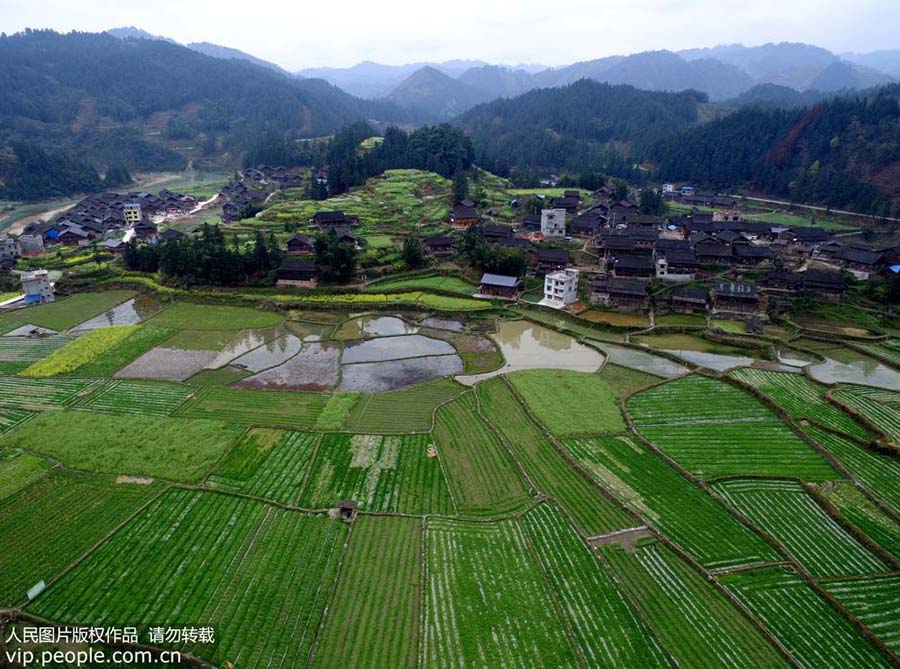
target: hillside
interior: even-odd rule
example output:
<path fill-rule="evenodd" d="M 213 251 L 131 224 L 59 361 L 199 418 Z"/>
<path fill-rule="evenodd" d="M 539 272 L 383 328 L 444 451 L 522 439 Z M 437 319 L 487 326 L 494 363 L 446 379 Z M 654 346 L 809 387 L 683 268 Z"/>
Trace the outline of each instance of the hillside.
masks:
<path fill-rule="evenodd" d="M 285 75 L 289 74 L 286 70 L 275 64 L 234 48 L 219 45 L 207 42 L 193 42 L 185 45 L 190 49 L 214 58 L 244 60 L 259 66 L 267 68 Z"/>
<path fill-rule="evenodd" d="M 448 119 L 461 113 L 482 102 L 492 99 L 494 95 L 456 79 L 431 66 L 425 66 L 412 74 L 393 90 L 387 99 L 419 116 L 437 119 Z"/>

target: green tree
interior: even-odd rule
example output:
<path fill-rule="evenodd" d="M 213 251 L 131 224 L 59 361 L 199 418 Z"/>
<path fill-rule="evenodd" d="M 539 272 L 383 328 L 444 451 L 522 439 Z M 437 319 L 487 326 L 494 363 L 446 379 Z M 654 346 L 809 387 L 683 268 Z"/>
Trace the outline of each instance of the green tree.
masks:
<path fill-rule="evenodd" d="M 460 169 L 456 171 L 453 177 L 452 192 L 454 202 L 460 202 L 468 198 L 468 180 L 464 171 Z"/>
<path fill-rule="evenodd" d="M 405 237 L 402 248 L 402 257 L 407 266 L 414 269 L 423 266 L 425 262 L 425 257 L 421 243 L 417 236 L 412 235 Z"/>

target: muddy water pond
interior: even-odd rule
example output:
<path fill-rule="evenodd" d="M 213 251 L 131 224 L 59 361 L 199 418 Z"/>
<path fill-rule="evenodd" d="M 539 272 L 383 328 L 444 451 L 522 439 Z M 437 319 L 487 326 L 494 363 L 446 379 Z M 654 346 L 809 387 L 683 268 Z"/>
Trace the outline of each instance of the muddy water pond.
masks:
<path fill-rule="evenodd" d="M 189 350 L 176 348 L 158 347 L 145 353 L 115 374 L 114 378 L 132 378 L 183 381 L 204 369 L 214 360 L 219 353 L 215 351 L 196 349 Z"/>
<path fill-rule="evenodd" d="M 155 297 L 141 294 L 75 326 L 71 331 L 78 332 L 113 326 L 135 325 L 155 314 L 160 308 L 160 303 Z"/>
<path fill-rule="evenodd" d="M 457 352 L 448 342 L 419 335 L 400 335 L 402 336 L 384 337 L 345 344 L 342 360 L 343 364 L 384 361 L 425 356 L 444 355 L 450 355 Z"/>
<path fill-rule="evenodd" d="M 752 357 L 728 355 L 689 350 L 663 349 L 668 353 L 676 356 L 690 363 L 716 371 L 726 371 L 738 367 L 748 366 L 752 365 L 756 360 Z"/>
<path fill-rule="evenodd" d="M 419 331 L 418 326 L 408 323 L 399 317 L 391 316 L 364 316 L 344 322 L 336 333 L 337 338 L 345 340 L 367 337 L 413 334 Z"/>
<path fill-rule="evenodd" d="M 344 364 L 341 369 L 341 380 L 339 391 L 356 391 L 368 393 L 377 393 L 391 391 L 438 378 L 458 374 L 463 371 L 463 363 L 458 355 L 440 355 L 387 361 L 350 364 Z"/>
<path fill-rule="evenodd" d="M 290 390 L 322 391 L 331 389 L 338 384 L 340 345 L 332 342 L 310 342 L 303 344 L 299 352 L 282 364 L 268 369 L 240 381 L 234 385 L 239 387 Z"/>
<path fill-rule="evenodd" d="M 461 321 L 448 319 L 440 317 L 428 317 L 420 322 L 420 326 L 456 332 L 460 332 L 463 330 L 464 326 Z"/>
<path fill-rule="evenodd" d="M 825 354 L 825 362 L 808 367 L 809 374 L 815 379 L 824 383 L 850 383 L 883 388 L 900 392 L 900 372 L 864 355 L 848 349 L 839 349 L 841 360 L 836 360 Z"/>
<path fill-rule="evenodd" d="M 604 356 L 598 351 L 575 341 L 572 337 L 524 320 L 499 322 L 496 334 L 489 335 L 498 345 L 505 358 L 505 365 L 494 371 L 477 375 L 458 376 L 456 380 L 467 385 L 472 385 L 480 381 L 502 374 L 525 369 L 548 368 L 588 372 L 598 371 L 604 360 Z"/>
<path fill-rule="evenodd" d="M 622 366 L 665 378 L 671 378 L 685 374 L 691 371 L 688 367 L 666 358 L 649 353 L 605 342 L 596 342 L 597 347 L 602 349 L 608 356 L 610 362 Z"/>
<path fill-rule="evenodd" d="M 231 365 L 248 370 L 255 373 L 283 364 L 299 352 L 302 346 L 302 341 L 291 333 L 270 341 L 266 342 L 260 346 L 232 360 Z"/>
<path fill-rule="evenodd" d="M 783 365 L 797 368 L 801 368 L 817 362 L 817 358 L 811 355 L 795 349 L 783 347 L 777 350 L 778 361 Z"/>

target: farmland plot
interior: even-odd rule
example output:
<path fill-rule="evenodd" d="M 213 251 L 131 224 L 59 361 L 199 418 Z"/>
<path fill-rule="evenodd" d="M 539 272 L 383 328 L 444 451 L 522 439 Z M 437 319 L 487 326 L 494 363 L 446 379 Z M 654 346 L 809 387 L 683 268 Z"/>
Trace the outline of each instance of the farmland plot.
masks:
<path fill-rule="evenodd" d="M 459 668 L 472 665 L 491 667 L 499 666 L 576 667 L 576 656 L 553 606 L 550 594 L 537 565 L 532 561 L 527 539 L 516 521 L 488 523 L 429 520 L 426 535 L 426 592 L 420 667 Z"/>
<path fill-rule="evenodd" d="M 534 547 L 536 555 L 585 660 L 590 667 L 643 667 L 668 666 L 669 662 L 652 633 L 628 605 L 610 576 L 602 568 L 597 558 L 569 524 L 563 514 L 556 508 L 547 504 L 543 504 L 526 514 L 522 523 Z"/>
<path fill-rule="evenodd" d="M 245 433 L 206 482 L 208 486 L 273 500 L 287 504 L 296 504 L 301 488 L 306 480 L 319 436 L 311 433 L 297 432 L 265 428 L 254 428 Z"/>
<path fill-rule="evenodd" d="M 126 338 L 108 350 L 99 357 L 74 370 L 73 374 L 83 378 L 111 376 L 119 370 L 132 362 L 143 354 L 157 346 L 170 337 L 176 332 L 172 329 L 147 326 L 141 326 Z"/>
<path fill-rule="evenodd" d="M 96 389 L 75 403 L 73 408 L 110 413 L 141 414 L 159 416 L 168 416 L 193 394 L 194 389 L 180 384 L 139 380 L 112 380 Z"/>
<path fill-rule="evenodd" d="M 818 493 L 848 521 L 862 531 L 879 546 L 900 560 L 900 525 L 860 492 L 854 485 L 848 482 L 836 482 L 832 484 L 826 484 L 818 488 Z"/>
<path fill-rule="evenodd" d="M 26 601 L 26 591 L 41 580 L 48 582 L 70 563 L 88 550 L 145 502 L 161 491 L 158 485 L 115 484 L 110 478 L 59 472 L 53 472 L 38 482 L 4 499 L 0 505 L 0 534 L 3 538 L 3 548 L 0 552 L 0 606 L 14 606 Z"/>
<path fill-rule="evenodd" d="M 503 379 L 494 379 L 477 385 L 477 391 L 483 412 L 488 420 L 499 432 L 540 491 L 552 496 L 571 513 L 583 534 L 590 536 L 632 526 L 634 522 L 630 515 L 609 499 L 572 467 L 529 416 Z"/>
<path fill-rule="evenodd" d="M 441 405 L 454 399 L 466 389 L 455 382 L 445 379 L 441 379 L 417 385 L 411 388 L 387 393 L 362 395 L 352 410 L 346 422 L 345 429 L 363 433 L 391 433 L 424 432 L 431 430 L 435 410 Z"/>
<path fill-rule="evenodd" d="M 809 379 L 801 374 L 785 373 L 753 368 L 743 368 L 732 372 L 730 376 L 757 389 L 781 407 L 793 418 L 798 419 L 805 418 L 824 426 L 863 440 L 870 438 L 867 431 L 848 414 L 832 404 L 825 397 L 827 388 Z"/>
<path fill-rule="evenodd" d="M 134 333 L 139 326 L 118 326 L 93 330 L 74 338 L 63 347 L 58 349 L 45 358 L 36 362 L 21 372 L 21 376 L 32 377 L 46 377 L 69 373 L 96 359 Z"/>
<path fill-rule="evenodd" d="M 865 579 L 857 579 L 823 584 L 825 588 L 842 604 L 846 607 L 888 647 L 895 653 L 900 652 L 900 576 L 894 575 Z"/>
<path fill-rule="evenodd" d="M 0 500 L 17 490 L 44 476 L 50 468 L 50 463 L 42 458 L 16 450 L 0 449 Z"/>
<path fill-rule="evenodd" d="M 327 518 L 282 510 L 270 505 L 228 495 L 172 489 L 139 514 L 34 603 L 30 610 L 48 619 L 96 625 L 132 624 L 144 628 L 163 620 L 191 626 L 214 626 L 217 645 L 184 644 L 180 647 L 216 664 L 232 663 L 245 668 L 303 666 L 309 654 L 337 568 L 341 548 L 347 534 L 347 525 Z"/>
<path fill-rule="evenodd" d="M 384 512 L 395 512 L 415 514 L 453 514 L 453 508 L 439 458 L 429 456 L 430 439 L 428 435 L 385 436 L 373 435 L 326 434 L 322 439 L 307 483 L 300 498 L 300 507 L 315 509 L 335 507 L 338 500 L 349 499 L 357 501 L 361 509 Z"/>
<path fill-rule="evenodd" d="M 832 397 L 839 402 L 849 407 L 865 417 L 893 443 L 900 444 L 900 393 L 882 389 L 858 386 L 842 386 L 832 392 Z"/>
<path fill-rule="evenodd" d="M 638 546 L 632 553 L 614 544 L 606 544 L 600 548 L 603 559 L 627 596 L 635 603 L 662 643 L 683 667 L 783 667 L 788 665 L 769 642 L 729 600 L 673 552 L 657 541 L 651 541 Z"/>
<path fill-rule="evenodd" d="M 329 396 L 321 393 L 313 393 L 236 389 L 217 387 L 207 387 L 200 390 L 176 411 L 176 415 L 192 418 L 208 418 L 234 423 L 306 429 L 315 425 L 318 416 L 328 402 Z"/>
<path fill-rule="evenodd" d="M 461 514 L 488 515 L 498 515 L 522 508 L 530 498 L 527 488 L 515 463 L 497 437 L 479 415 L 473 395 L 467 394 L 439 408 L 433 436 L 448 477 L 451 491 L 458 510 Z"/>
<path fill-rule="evenodd" d="M 713 483 L 712 488 L 726 500 L 782 545 L 788 553 L 807 569 L 813 576 L 822 577 L 860 575 L 887 571 L 888 567 L 824 511 L 802 485 L 796 481 L 749 479 L 730 479 Z"/>
<path fill-rule="evenodd" d="M 106 291 L 78 293 L 51 303 L 41 304 L 0 315 L 0 332 L 6 332 L 27 323 L 59 331 L 70 328 L 87 319 L 104 312 L 134 296 L 135 292 L 126 290 L 110 290 Z"/>
<path fill-rule="evenodd" d="M 741 523 L 711 496 L 688 480 L 642 445 L 636 444 L 632 438 L 608 436 L 567 440 L 562 444 L 582 466 L 607 487 L 621 500 L 659 530 L 667 535 L 707 568 L 713 570 L 780 560 L 780 556 L 759 537 Z"/>
<path fill-rule="evenodd" d="M 790 568 L 780 567 L 770 567 L 761 569 L 721 576 L 719 580 L 741 600 L 803 667 L 820 667 L 857 669 L 861 667 L 889 667 L 889 663 L 849 620 L 836 611 Z"/>
<path fill-rule="evenodd" d="M 210 330 L 239 330 L 251 328 L 264 328 L 278 326 L 285 320 L 285 316 L 277 312 L 238 306 L 210 305 L 187 302 L 177 302 L 165 308 L 147 321 L 155 326 L 179 329 Z"/>
<path fill-rule="evenodd" d="M 882 454 L 826 431 L 810 426 L 804 429 L 814 440 L 827 450 L 850 472 L 852 476 L 870 490 L 896 513 L 900 514 L 900 488 L 897 484 L 900 479 L 900 462 L 897 458 Z"/>
<path fill-rule="evenodd" d="M 888 361 L 896 367 L 900 367 L 900 340 L 894 339 L 881 344 L 867 343 L 855 343 L 854 346 L 870 354 L 874 357 Z"/>
<path fill-rule="evenodd" d="M 85 394 L 93 388 L 104 382 L 91 379 L 67 379 L 63 378 L 45 379 L 33 379 L 17 377 L 0 377 L 0 405 L 11 408 L 35 411 L 64 406 L 72 403 L 81 395 Z"/>
<path fill-rule="evenodd" d="M 26 337 L 0 337 L 0 374 L 14 374 L 25 369 L 34 363 L 44 358 L 77 338 L 71 335 L 50 335 L 52 336 L 30 338 Z"/>
<path fill-rule="evenodd" d="M 0 407 L 0 434 L 7 432 L 32 417 L 33 413 L 27 411 L 15 409 L 8 409 Z"/>
<path fill-rule="evenodd" d="M 342 563 L 340 574 L 314 653 L 313 667 L 371 667 L 412 668 L 417 666 L 417 646 L 421 601 L 422 521 L 418 519 L 395 517 L 360 516 L 354 523 L 349 547 Z"/>
<path fill-rule="evenodd" d="M 692 375 L 641 392 L 629 399 L 628 408 L 637 429 L 659 448 L 693 474 L 702 478 L 733 475 L 790 476 L 809 481 L 821 481 L 839 477 L 823 457 L 799 437 L 762 402 L 732 385 L 692 373 Z"/>

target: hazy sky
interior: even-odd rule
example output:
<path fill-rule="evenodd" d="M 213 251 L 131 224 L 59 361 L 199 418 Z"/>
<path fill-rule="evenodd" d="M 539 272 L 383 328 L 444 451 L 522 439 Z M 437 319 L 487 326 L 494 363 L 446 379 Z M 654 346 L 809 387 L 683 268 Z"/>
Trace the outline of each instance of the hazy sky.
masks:
<path fill-rule="evenodd" d="M 817 44 L 836 52 L 900 48 L 900 0 L 619 0 L 611 3 L 600 0 L 452 0 L 446 3 L 424 0 L 268 0 L 256 3 L 205 0 L 0 0 L 0 31 L 11 33 L 27 27 L 90 31 L 133 25 L 180 42 L 207 41 L 238 48 L 292 70 L 321 65 L 347 66 L 365 59 L 394 64 L 464 58 L 511 64 L 525 62 L 558 65 L 610 55 L 661 49 L 671 50 L 736 42 L 752 45 L 773 41 L 800 41 Z"/>

